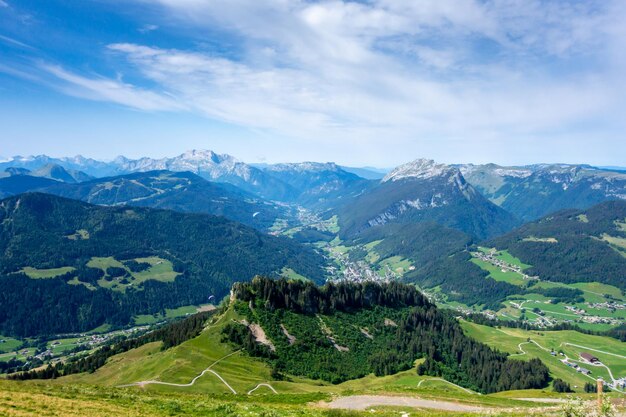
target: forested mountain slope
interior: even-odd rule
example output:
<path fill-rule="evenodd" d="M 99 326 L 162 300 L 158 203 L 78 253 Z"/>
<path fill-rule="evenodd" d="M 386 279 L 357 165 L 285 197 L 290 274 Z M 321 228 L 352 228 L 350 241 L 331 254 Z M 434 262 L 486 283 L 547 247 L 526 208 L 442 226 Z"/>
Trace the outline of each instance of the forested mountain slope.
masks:
<path fill-rule="evenodd" d="M 143 208 L 95 206 L 46 194 L 33 193 L 13 197 L 0 201 L 0 334 L 28 335 L 88 330 L 104 323 L 127 324 L 135 314 L 151 314 L 170 307 L 207 302 L 211 294 L 217 299 L 225 295 L 233 282 L 252 278 L 256 274 L 277 275 L 286 268 L 319 282 L 323 280 L 323 257 L 290 239 L 270 236 L 222 217 Z"/>
<path fill-rule="evenodd" d="M 516 221 L 509 213 L 487 200 L 467 182 L 457 168 L 425 160 L 417 160 L 397 168 L 386 176 L 380 183 L 348 201 L 337 210 L 342 238 L 356 237 L 368 229 L 391 223 L 408 224 L 422 222 L 434 222 L 450 228 L 462 231 L 474 237 L 483 238 L 494 236 L 506 232 L 516 225 Z"/>
<path fill-rule="evenodd" d="M 43 188 L 55 185 L 59 182 L 48 178 L 36 177 L 28 175 L 10 175 L 12 176 L 0 177 L 0 198 L 4 198 Z"/>
<path fill-rule="evenodd" d="M 78 184 L 56 184 L 37 190 L 39 191 L 101 205 L 127 205 L 168 209 L 184 212 L 201 213 L 224 216 L 231 219 L 259 229 L 269 229 L 277 219 L 289 217 L 288 210 L 277 205 L 254 196 L 228 184 L 221 184 L 210 182 L 190 172 L 150 171 L 98 179 Z"/>
<path fill-rule="evenodd" d="M 616 286 L 622 290 L 626 290 L 626 201 L 608 201 L 586 210 L 567 210 L 555 213 L 535 222 L 529 223 L 507 234 L 486 243 L 499 249 L 506 249 L 525 263 L 533 266 L 525 272 L 531 275 L 538 275 L 541 279 L 568 283 L 596 281 Z"/>

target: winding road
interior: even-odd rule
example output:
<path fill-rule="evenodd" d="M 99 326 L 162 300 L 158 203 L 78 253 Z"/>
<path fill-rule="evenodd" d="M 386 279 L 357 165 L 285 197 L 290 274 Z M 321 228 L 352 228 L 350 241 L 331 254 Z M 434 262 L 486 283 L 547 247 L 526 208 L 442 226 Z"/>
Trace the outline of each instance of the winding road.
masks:
<path fill-rule="evenodd" d="M 589 366 L 604 367 L 607 371 L 611 379 L 613 384 L 615 384 L 616 380 L 610 368 L 603 363 L 595 364 L 572 359 L 565 354 L 564 355 L 564 360 L 569 362 L 578 363 L 583 363 Z M 596 349 L 581 345 L 571 343 L 567 342 L 563 342 L 558 346 L 572 346 L 591 351 L 626 359 L 626 356 L 621 355 Z M 544 351 L 550 352 L 552 351 L 542 346 L 538 343 L 531 339 L 530 341 L 523 342 L 518 345 L 518 349 L 523 353 L 510 354 L 509 357 L 522 356 L 528 354 L 522 347 L 522 345 L 532 343 Z M 594 381 L 596 381 L 596 378 L 585 374 L 581 374 Z M 614 390 L 620 392 L 624 392 L 617 388 L 613 388 Z M 560 363 L 562 361 L 559 359 Z"/>

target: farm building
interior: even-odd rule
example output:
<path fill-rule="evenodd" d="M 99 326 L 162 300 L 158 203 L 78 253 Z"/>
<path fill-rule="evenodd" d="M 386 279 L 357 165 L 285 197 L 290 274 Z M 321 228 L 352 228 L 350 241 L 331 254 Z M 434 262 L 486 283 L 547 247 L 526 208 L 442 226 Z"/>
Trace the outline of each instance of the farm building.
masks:
<path fill-rule="evenodd" d="M 589 353 L 585 352 L 584 352 L 580 354 L 580 357 L 584 360 L 590 363 L 596 363 L 600 362 L 598 358 Z"/>

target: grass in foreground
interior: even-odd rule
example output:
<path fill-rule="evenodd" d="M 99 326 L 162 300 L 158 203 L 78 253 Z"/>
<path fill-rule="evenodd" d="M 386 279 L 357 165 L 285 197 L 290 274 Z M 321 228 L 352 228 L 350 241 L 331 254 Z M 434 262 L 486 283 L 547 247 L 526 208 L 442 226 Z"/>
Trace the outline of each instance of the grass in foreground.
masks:
<path fill-rule="evenodd" d="M 306 405 L 289 403 L 289 397 L 281 396 L 234 396 L 181 393 L 169 393 L 93 386 L 61 385 L 53 383 L 13 382 L 0 381 L 0 415 L 10 417 L 51 416 L 76 417 L 110 417 L 123 416 L 127 417 L 202 416 L 208 417 L 227 416 L 302 417 L 306 416 L 319 417 L 359 417 L 363 416 L 394 417 L 405 415 L 414 416 L 427 415 L 433 417 L 473 417 L 484 416 L 486 412 L 464 413 L 417 409 L 401 406 L 393 407 L 370 407 L 365 411 L 354 411 L 329 409 L 313 397 L 303 397 L 311 401 Z M 551 416 L 558 415 L 553 407 L 545 412 L 534 409 L 514 409 L 502 412 L 488 411 L 489 415 L 494 417 Z"/>

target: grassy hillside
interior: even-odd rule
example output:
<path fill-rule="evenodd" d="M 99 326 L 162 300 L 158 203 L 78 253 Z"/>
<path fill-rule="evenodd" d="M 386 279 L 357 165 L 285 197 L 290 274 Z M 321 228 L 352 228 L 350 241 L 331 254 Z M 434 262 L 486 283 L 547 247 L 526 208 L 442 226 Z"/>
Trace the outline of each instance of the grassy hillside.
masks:
<path fill-rule="evenodd" d="M 585 352 L 591 353 L 596 356 L 610 369 L 611 373 L 616 379 L 626 376 L 626 344 L 611 338 L 599 336 L 587 335 L 574 331 L 526 331 L 521 329 L 501 328 L 495 328 L 462 321 L 462 327 L 468 335 L 491 346 L 511 354 L 516 358 L 525 359 L 537 357 L 550 368 L 550 372 L 553 378 L 560 378 L 571 384 L 576 391 L 581 391 L 586 382 L 594 382 L 597 377 L 601 377 L 607 381 L 612 381 L 613 379 L 606 368 L 583 363 L 579 357 L 580 353 Z M 572 368 L 567 366 L 562 361 L 567 358 L 592 372 L 590 376 L 586 376 Z M 555 357 L 551 353 L 552 349 L 556 353 Z"/>
<path fill-rule="evenodd" d="M 176 347 L 161 352 L 158 343 L 149 344 L 111 358 L 107 364 L 92 374 L 73 375 L 48 382 L 0 382 L 0 386 L 6 395 L 0 397 L 0 414 L 10 416 L 87 415 L 100 416 L 167 416 L 172 415 L 209 416 L 235 415 L 258 416 L 359 416 L 363 415 L 394 416 L 404 413 L 412 414 L 417 410 L 406 404 L 404 398 L 426 399 L 445 404 L 463 404 L 497 411 L 497 415 L 504 417 L 538 416 L 553 415 L 554 409 L 538 407 L 537 403 L 515 400 L 515 398 L 564 398 L 548 392 L 535 391 L 517 391 L 483 396 L 468 392 L 445 381 L 430 377 L 417 375 L 413 369 L 382 377 L 372 375 L 335 385 L 296 377 L 280 381 L 272 380 L 270 368 L 262 360 L 256 359 L 221 342 L 223 328 L 229 324 L 244 319 L 231 307 L 223 315 L 213 318 L 199 336 Z M 369 395 L 373 394 L 392 399 L 400 395 L 396 406 L 373 406 L 362 412 L 328 409 L 328 400 L 353 395 Z M 146 381 L 187 384 L 208 368 L 216 372 L 204 374 L 189 386 L 147 384 L 125 387 L 117 386 Z M 465 413 L 428 410 L 428 416 L 483 416 L 485 412 Z M 227 387 L 226 383 L 235 390 L 236 395 Z M 268 385 L 278 393 L 273 394 Z"/>
<path fill-rule="evenodd" d="M 407 415 L 427 415 L 431 417 L 480 417 L 485 415 L 485 411 L 469 412 L 441 411 L 430 409 L 419 409 L 403 403 L 406 397 L 399 397 L 395 406 L 371 406 L 363 411 L 332 409 L 327 401 L 331 399 L 330 395 L 309 394 L 297 395 L 243 395 L 239 396 L 178 392 L 159 392 L 151 390 L 117 389 L 107 387 L 52 383 L 20 383 L 0 381 L 0 388 L 4 395 L 0 396 L 0 414 L 9 417 L 82 417 L 87 415 L 91 417 L 168 417 L 177 415 L 211 417 L 235 416 L 258 417 L 361 417 L 369 416 L 392 417 Z M 445 386 L 439 386 L 441 396 L 434 389 L 435 395 L 420 395 L 419 399 L 426 399 L 445 404 L 465 404 L 486 409 L 488 413 L 501 417 L 554 416 L 556 407 L 546 404 L 547 409 L 542 409 L 535 403 L 515 401 L 505 397 L 485 397 L 469 399 L 460 394 L 447 396 Z M 526 393 L 514 393 L 518 395 L 531 395 Z"/>

